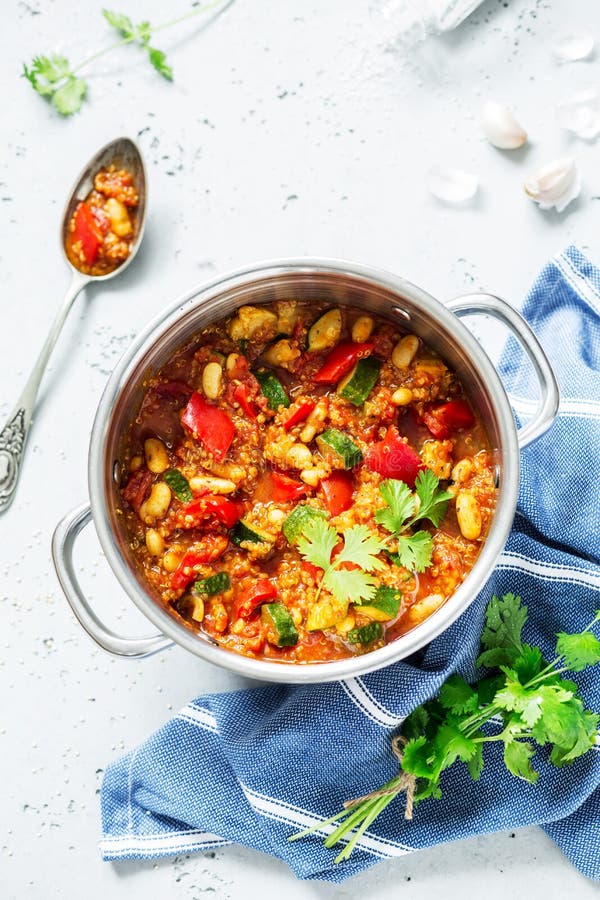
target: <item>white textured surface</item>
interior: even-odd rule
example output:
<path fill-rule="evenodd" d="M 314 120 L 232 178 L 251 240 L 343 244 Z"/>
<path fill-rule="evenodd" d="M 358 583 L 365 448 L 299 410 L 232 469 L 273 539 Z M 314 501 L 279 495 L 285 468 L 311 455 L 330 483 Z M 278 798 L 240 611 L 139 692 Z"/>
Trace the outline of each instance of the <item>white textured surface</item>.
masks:
<path fill-rule="evenodd" d="M 0 416 L 5 417 L 34 359 L 68 279 L 56 237 L 61 208 L 75 173 L 100 145 L 120 133 L 138 136 L 150 173 L 150 222 L 141 257 L 121 279 L 79 298 L 45 379 L 17 500 L 0 524 L 0 709 L 0 757 L 4 761 L 0 803 L 0 867 L 3 898 L 103 898 L 276 896 L 283 892 L 291 900 L 364 896 L 375 898 L 463 897 L 485 892 L 485 897 L 599 897 L 600 890 L 577 874 L 539 830 L 530 829 L 436 849 L 380 866 L 341 887 L 296 883 L 284 865 L 242 848 L 154 863 L 103 864 L 98 856 L 98 787 L 106 762 L 145 737 L 193 694 L 236 685 L 235 679 L 176 650 L 140 663 L 117 662 L 95 649 L 75 623 L 57 586 L 49 555 L 50 534 L 61 514 L 85 498 L 87 441 L 97 402 L 108 374 L 132 335 L 167 302 L 209 274 L 259 258 L 307 254 L 352 258 L 398 271 L 442 299 L 482 286 L 518 303 L 543 261 L 572 240 L 598 260 L 597 230 L 600 183 L 597 148 L 558 130 L 553 105 L 600 79 L 599 59 L 559 67 L 550 52 L 555 39 L 574 30 L 600 29 L 597 0 L 489 2 L 456 34 L 406 53 L 384 49 L 365 2 L 237 2 L 206 30 L 189 24 L 160 36 L 175 69 L 174 85 L 161 81 L 130 47 L 101 61 L 90 80 L 90 102 L 79 116 L 62 121 L 17 77 L 22 60 L 59 48 L 74 60 L 110 40 L 95 4 L 58 0 L 14 1 L 3 5 L 0 62 L 3 113 L 0 176 L 2 223 L 1 265 Z M 540 164 L 567 153 L 579 157 L 584 179 L 583 195 L 562 215 L 541 212 L 522 194 L 521 183 Z M 149 630 L 127 608 L 92 535 L 81 539 L 80 577 L 122 628 Z M 531 144 L 513 154 L 496 151 L 479 136 L 478 110 L 488 96 L 509 103 L 531 136 Z M 479 173 L 482 186 L 473 207 L 445 209 L 426 193 L 424 175 L 436 163 Z M 135 17 L 160 21 L 186 9 L 184 2 L 132 1 L 116 5 Z"/>

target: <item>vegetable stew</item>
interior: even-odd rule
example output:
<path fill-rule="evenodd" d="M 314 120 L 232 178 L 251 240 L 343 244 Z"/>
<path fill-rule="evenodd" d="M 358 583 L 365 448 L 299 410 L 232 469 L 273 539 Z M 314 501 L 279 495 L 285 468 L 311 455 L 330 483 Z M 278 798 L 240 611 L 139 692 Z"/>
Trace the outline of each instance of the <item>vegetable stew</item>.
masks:
<path fill-rule="evenodd" d="M 256 658 L 299 663 L 326 662 L 368 652 L 411 630 L 449 600 L 475 563 L 491 521 L 496 498 L 493 466 L 485 432 L 459 381 L 443 360 L 414 334 L 403 333 L 387 320 L 354 308 L 288 301 L 240 307 L 234 316 L 206 327 L 147 382 L 142 404 L 123 441 L 121 497 L 123 517 L 134 555 L 151 593 L 187 624 L 233 651 Z"/>
<path fill-rule="evenodd" d="M 132 174 L 128 171 L 112 165 L 98 171 L 94 178 L 94 188 L 83 201 L 78 204 L 68 224 L 65 247 L 70 262 L 79 270 L 89 275 L 100 276 L 108 274 L 116 269 L 129 257 L 136 234 L 137 223 L 135 213 L 139 200 Z"/>

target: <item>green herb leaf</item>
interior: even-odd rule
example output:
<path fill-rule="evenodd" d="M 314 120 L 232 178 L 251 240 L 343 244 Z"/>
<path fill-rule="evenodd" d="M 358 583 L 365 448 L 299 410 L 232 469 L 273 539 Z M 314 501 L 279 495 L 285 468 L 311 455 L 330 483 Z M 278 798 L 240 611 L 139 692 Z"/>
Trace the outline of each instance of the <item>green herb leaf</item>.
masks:
<path fill-rule="evenodd" d="M 323 520 L 315 518 L 309 521 L 304 528 L 302 534 L 297 543 L 297 549 L 303 557 L 317 567 L 327 570 L 331 562 L 331 554 L 339 539 L 336 531 Z"/>
<path fill-rule="evenodd" d="M 422 572 L 426 570 L 431 564 L 432 554 L 434 545 L 432 536 L 427 531 L 419 531 L 412 535 L 398 537 L 397 553 L 390 553 L 389 556 L 395 564 L 406 568 L 411 571 Z"/>
<path fill-rule="evenodd" d="M 521 636 L 522 629 L 527 619 L 527 606 L 521 606 L 521 598 L 511 593 L 506 593 L 501 599 L 494 595 L 486 610 L 486 625 L 482 634 L 481 641 L 483 648 L 487 650 L 495 648 L 511 648 L 520 653 L 522 649 Z"/>
<path fill-rule="evenodd" d="M 454 674 L 449 677 L 440 690 L 439 699 L 442 706 L 452 712 L 458 714 L 473 712 L 479 707 L 479 701 L 477 691 L 472 688 L 461 676 Z"/>
<path fill-rule="evenodd" d="M 336 566 L 348 562 L 355 564 L 368 571 L 383 569 L 385 565 L 377 558 L 377 554 L 382 552 L 384 545 L 375 534 L 374 535 L 365 524 L 353 526 L 343 531 L 344 546 L 336 558 Z"/>
<path fill-rule="evenodd" d="M 136 30 L 130 18 L 124 14 L 104 9 L 103 8 L 102 14 L 110 26 L 115 28 L 120 35 L 124 38 L 133 40 L 136 34 Z"/>
<path fill-rule="evenodd" d="M 530 761 L 535 751 L 533 746 L 529 742 L 513 741 L 506 744 L 504 750 L 504 761 L 508 770 L 515 776 L 531 783 L 535 783 L 539 777 L 539 773 L 532 768 Z"/>
<path fill-rule="evenodd" d="M 85 80 L 69 76 L 67 82 L 56 90 L 52 96 L 52 103 L 59 113 L 64 116 L 70 115 L 78 111 L 81 107 L 87 91 L 87 86 Z"/>
<path fill-rule="evenodd" d="M 565 665 L 574 672 L 579 672 L 600 662 L 600 642 L 596 636 L 589 631 L 576 634 L 559 633 L 556 648 L 556 652 L 558 656 L 564 657 Z"/>
<path fill-rule="evenodd" d="M 342 570 L 331 567 L 323 575 L 323 585 L 341 602 L 348 602 L 359 603 L 366 602 L 372 599 L 377 589 L 377 582 L 372 576 L 360 570 Z"/>
<path fill-rule="evenodd" d="M 428 467 L 418 473 L 415 483 L 415 489 L 420 502 L 418 510 L 413 521 L 428 519 L 436 528 L 446 514 L 448 503 L 452 496 L 448 491 L 439 490 L 439 480 Z"/>
<path fill-rule="evenodd" d="M 392 534 L 400 532 L 406 520 L 412 516 L 415 510 L 415 501 L 412 493 L 405 483 L 396 479 L 386 479 L 379 484 L 379 491 L 388 506 L 381 508 L 375 512 L 375 520 Z"/>
<path fill-rule="evenodd" d="M 168 80 L 173 80 L 173 72 L 171 67 L 166 63 L 166 54 L 162 51 L 156 48 L 148 47 L 149 55 L 149 59 L 154 68 L 165 78 Z"/>

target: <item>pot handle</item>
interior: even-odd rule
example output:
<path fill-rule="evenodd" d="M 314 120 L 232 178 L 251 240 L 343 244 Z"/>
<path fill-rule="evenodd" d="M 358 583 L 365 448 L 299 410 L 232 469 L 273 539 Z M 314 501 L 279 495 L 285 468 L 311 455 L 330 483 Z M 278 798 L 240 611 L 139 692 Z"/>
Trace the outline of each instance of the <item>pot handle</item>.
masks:
<path fill-rule="evenodd" d="M 73 551 L 76 539 L 81 531 L 92 520 L 90 505 L 85 504 L 69 512 L 58 524 L 52 537 L 52 555 L 59 582 L 75 616 L 88 635 L 102 648 L 113 655 L 137 659 L 151 655 L 172 645 L 172 641 L 160 633 L 148 637 L 138 638 L 119 637 L 100 621 L 86 599 L 77 580 L 73 560 Z"/>
<path fill-rule="evenodd" d="M 502 322 L 524 350 L 534 369 L 540 385 L 540 402 L 532 419 L 518 431 L 518 439 L 520 450 L 539 437 L 548 429 L 556 417 L 558 410 L 560 398 L 559 388 L 553 371 L 545 352 L 533 331 L 521 314 L 502 298 L 488 293 L 477 293 L 456 298 L 446 304 L 447 308 L 458 316 L 473 314 L 487 314 Z"/>

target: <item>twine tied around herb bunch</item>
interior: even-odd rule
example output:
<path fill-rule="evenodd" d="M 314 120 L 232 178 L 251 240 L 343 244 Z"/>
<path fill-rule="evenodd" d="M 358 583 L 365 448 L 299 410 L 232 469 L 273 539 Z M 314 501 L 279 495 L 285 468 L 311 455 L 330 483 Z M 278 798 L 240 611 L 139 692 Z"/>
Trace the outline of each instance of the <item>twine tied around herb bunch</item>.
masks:
<path fill-rule="evenodd" d="M 344 802 L 344 808 L 349 809 L 363 802 L 387 796 L 394 796 L 404 791 L 406 796 L 404 819 L 411 821 L 413 817 L 414 797 L 417 777 L 402 770 L 403 750 L 408 740 L 401 735 L 396 735 L 391 742 L 391 749 L 399 764 L 400 768 L 399 775 L 385 787 L 362 796 Z"/>

